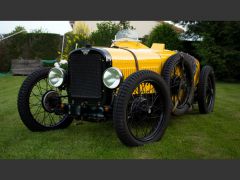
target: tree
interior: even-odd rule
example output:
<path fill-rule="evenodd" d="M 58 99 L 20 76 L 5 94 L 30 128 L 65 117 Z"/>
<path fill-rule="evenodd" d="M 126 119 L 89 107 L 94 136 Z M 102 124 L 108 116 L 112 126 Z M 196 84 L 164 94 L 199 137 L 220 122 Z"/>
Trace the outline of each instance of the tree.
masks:
<path fill-rule="evenodd" d="M 93 32 L 92 31 L 91 38 L 91 42 L 93 45 L 100 46 L 110 46 L 117 32 L 122 29 L 122 28 L 121 24 L 114 23 L 110 21 L 107 22 L 97 23 L 97 30 Z"/>
<path fill-rule="evenodd" d="M 49 32 L 45 29 L 39 28 L 40 29 L 35 29 L 30 32 L 37 34 L 47 33 Z"/>
<path fill-rule="evenodd" d="M 215 74 L 218 79 L 236 79 L 240 80 L 240 43 L 239 45 L 240 37 L 240 22 L 236 21 L 232 22 L 228 21 L 229 22 L 219 21 L 181 21 L 180 24 L 187 27 L 188 30 L 185 34 L 185 36 L 194 40 L 199 37 L 201 40 L 196 46 L 196 50 L 197 50 L 196 54 L 201 58 L 200 60 L 202 65 L 208 64 L 213 66 L 214 70 L 215 70 Z"/>
<path fill-rule="evenodd" d="M 21 26 L 16 26 L 14 30 L 13 31 L 9 33 L 9 35 L 14 34 L 21 31 L 25 31 L 22 33 L 26 33 L 26 31 L 25 27 Z"/>
<path fill-rule="evenodd" d="M 181 48 L 181 42 L 179 38 L 180 37 L 180 33 L 176 32 L 176 30 L 172 27 L 174 26 L 166 23 L 161 23 L 153 28 L 153 29 L 150 33 L 146 42 L 147 42 L 147 45 L 150 46 L 153 44 L 151 43 L 165 43 L 167 49 L 176 50 L 182 49 Z"/>
<path fill-rule="evenodd" d="M 80 48 L 86 45 L 87 43 L 88 45 L 89 40 L 89 36 L 87 36 L 84 34 L 76 34 L 71 31 L 71 32 L 66 33 L 65 35 L 65 39 L 63 55 L 63 59 L 67 59 L 70 52 L 76 48 Z M 59 56 L 61 53 L 62 52 L 59 52 Z"/>
<path fill-rule="evenodd" d="M 27 37 L 27 33 L 25 28 L 21 26 L 16 26 L 14 30 L 8 34 L 7 35 L 7 36 L 15 34 L 17 35 L 15 35 L 9 38 L 4 41 L 5 45 L 7 48 L 7 50 L 5 52 L 8 57 L 6 58 L 8 62 L 7 62 L 10 66 L 10 61 L 15 58 L 21 57 L 24 47 L 24 42 L 25 42 Z M 21 32 L 22 30 L 23 32 L 18 34 L 15 33 Z"/>
<path fill-rule="evenodd" d="M 122 29 L 136 29 L 132 26 L 131 26 L 129 21 L 120 21 L 119 24 L 120 25 Z"/>
<path fill-rule="evenodd" d="M 85 36 L 89 36 L 90 32 L 90 30 L 88 26 L 85 22 L 79 21 L 75 21 L 73 28 L 73 33 L 76 34 Z"/>
<path fill-rule="evenodd" d="M 67 59 L 70 52 L 76 48 L 79 48 L 85 46 L 89 41 L 89 35 L 90 31 L 89 28 L 86 23 L 80 21 L 76 21 L 73 28 L 73 31 L 71 31 L 65 34 L 65 42 L 63 54 L 63 59 Z M 59 52 L 59 56 L 61 53 L 62 52 Z"/>
<path fill-rule="evenodd" d="M 55 59 L 57 56 L 57 51 L 59 50 L 60 44 L 60 36 L 57 34 L 53 34 L 45 33 L 41 32 L 38 30 L 33 33 L 27 33 L 26 31 L 17 34 L 15 33 L 25 30 L 25 28 L 23 27 L 17 26 L 11 33 L 4 35 L 9 37 L 9 38 L 4 40 L 0 42 L 0 71 L 4 71 L 6 72 L 10 70 L 11 64 L 11 60 L 14 59 L 22 59 L 20 58 L 27 59 Z M 8 36 L 13 34 L 17 35 L 12 36 Z"/>

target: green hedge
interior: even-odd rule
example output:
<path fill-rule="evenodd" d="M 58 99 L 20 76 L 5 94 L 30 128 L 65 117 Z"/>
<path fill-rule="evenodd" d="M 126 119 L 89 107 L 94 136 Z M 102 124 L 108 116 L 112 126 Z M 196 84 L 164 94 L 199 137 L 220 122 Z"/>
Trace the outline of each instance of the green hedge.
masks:
<path fill-rule="evenodd" d="M 52 60 L 56 59 L 59 55 L 58 56 L 58 52 L 59 50 L 60 52 L 62 39 L 61 35 L 56 34 L 44 33 L 25 33 L 27 34 L 22 33 L 13 37 L 0 42 L 0 72 L 7 72 L 10 70 L 11 62 L 12 59 L 20 58 L 27 59 L 47 59 Z"/>
<path fill-rule="evenodd" d="M 147 38 L 148 39 L 144 39 L 149 47 L 151 47 L 153 43 L 164 43 L 166 48 L 167 49 L 174 50 L 178 50 L 182 48 L 182 46 L 179 36 L 180 38 L 180 33 L 175 30 L 173 25 L 167 24 L 168 23 L 163 23 L 154 27 L 150 33 L 147 37 Z M 144 37 L 146 38 L 146 36 Z"/>

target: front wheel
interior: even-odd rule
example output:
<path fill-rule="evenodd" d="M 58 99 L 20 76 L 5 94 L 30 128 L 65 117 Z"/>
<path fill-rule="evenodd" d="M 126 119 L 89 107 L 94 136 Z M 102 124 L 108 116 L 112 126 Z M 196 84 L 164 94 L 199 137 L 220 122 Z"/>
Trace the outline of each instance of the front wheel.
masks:
<path fill-rule="evenodd" d="M 171 109 L 170 104 L 171 101 L 167 86 L 164 80 L 156 73 L 151 71 L 143 70 L 144 71 L 139 71 L 129 76 L 120 87 L 115 101 L 113 112 L 113 118 L 116 131 L 119 138 L 125 145 L 130 146 L 136 146 L 143 145 L 150 142 L 158 141 L 163 135 L 170 117 L 170 113 Z"/>
<path fill-rule="evenodd" d="M 30 131 L 43 131 L 56 129 L 65 128 L 69 126 L 73 120 L 73 118 L 61 112 L 57 113 L 54 111 L 56 107 L 67 101 L 66 97 L 67 93 L 57 88 L 54 88 L 49 85 L 47 80 L 48 76 L 49 68 L 41 69 L 34 72 L 27 77 L 24 81 L 19 91 L 18 98 L 18 110 L 22 121 Z"/>
<path fill-rule="evenodd" d="M 198 89 L 198 100 L 199 112 L 203 114 L 206 114 L 212 112 L 214 108 L 215 98 L 215 78 L 213 68 L 210 66 L 204 66 L 201 71 L 199 80 Z"/>

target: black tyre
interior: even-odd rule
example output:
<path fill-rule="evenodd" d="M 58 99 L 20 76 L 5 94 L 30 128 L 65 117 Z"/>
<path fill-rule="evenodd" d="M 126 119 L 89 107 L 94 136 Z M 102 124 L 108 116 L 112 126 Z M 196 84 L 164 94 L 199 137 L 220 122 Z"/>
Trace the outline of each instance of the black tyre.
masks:
<path fill-rule="evenodd" d="M 215 78 L 213 68 L 210 66 L 204 66 L 201 71 L 199 80 L 198 89 L 197 91 L 198 95 L 197 99 L 198 99 L 199 112 L 203 114 L 206 114 L 212 112 L 214 108 L 215 98 L 215 91 L 216 93 L 215 86 Z"/>
<path fill-rule="evenodd" d="M 190 107 L 192 103 L 194 94 L 194 77 L 192 63 L 190 58 L 191 57 L 184 53 L 178 53 L 173 55 L 168 59 L 164 65 L 162 72 L 162 75 L 166 82 L 167 83 L 171 98 L 172 114 L 175 115 L 180 115 L 185 113 Z"/>
<path fill-rule="evenodd" d="M 47 81 L 48 74 L 50 68 L 41 69 L 34 72 L 27 77 L 24 81 L 19 91 L 18 98 L 18 110 L 22 121 L 30 131 L 43 131 L 56 129 L 65 128 L 69 126 L 72 122 L 73 118 L 65 114 L 56 114 L 48 107 L 50 106 L 46 101 L 46 97 L 55 96 L 62 96 L 62 95 L 66 96 L 66 92 L 60 91 L 59 89 L 50 87 Z M 67 101 L 67 99 L 61 98 L 61 101 Z"/>
<path fill-rule="evenodd" d="M 158 141 L 163 135 L 170 117 L 170 95 L 166 84 L 159 74 L 151 71 L 143 70 L 144 71 L 139 71 L 129 76 L 123 83 L 120 87 L 117 96 L 115 100 L 113 111 L 113 118 L 116 131 L 118 136 L 122 143 L 128 146 L 136 146 L 143 145 L 150 142 Z"/>

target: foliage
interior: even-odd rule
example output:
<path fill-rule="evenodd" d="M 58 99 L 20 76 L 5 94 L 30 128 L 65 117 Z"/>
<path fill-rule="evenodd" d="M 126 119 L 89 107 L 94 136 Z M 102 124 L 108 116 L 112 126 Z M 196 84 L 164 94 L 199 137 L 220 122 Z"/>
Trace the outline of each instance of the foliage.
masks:
<path fill-rule="evenodd" d="M 80 47 L 84 46 L 89 43 L 89 35 L 90 31 L 89 28 L 86 23 L 80 21 L 76 21 L 73 27 L 73 31 L 71 31 L 65 34 L 64 45 L 64 49 L 62 57 L 63 59 L 67 59 L 70 52 L 76 48 L 80 48 Z M 61 52 L 58 53 L 61 54 Z"/>
<path fill-rule="evenodd" d="M 148 45 L 148 43 L 149 35 L 147 35 L 149 34 L 145 35 L 141 38 L 140 39 L 142 43 Z"/>
<path fill-rule="evenodd" d="M 86 37 L 89 36 L 90 32 L 90 30 L 88 26 L 85 22 L 79 21 L 75 21 L 73 28 L 73 34 L 76 34 L 81 35 Z"/>
<path fill-rule="evenodd" d="M 12 59 L 20 58 L 29 59 L 51 59 L 49 60 L 56 59 L 58 56 L 58 52 L 60 48 L 60 41 L 61 43 L 60 35 L 56 34 L 42 33 L 38 33 L 41 31 L 35 31 L 35 33 L 21 33 L 0 42 L 0 71 L 6 72 L 10 70 L 11 62 Z M 21 27 L 16 27 L 12 32 L 7 35 L 9 35 L 13 34 L 22 30 L 24 29 Z"/>
<path fill-rule="evenodd" d="M 44 29 L 40 28 L 39 29 L 35 29 L 30 32 L 33 33 L 38 33 L 36 34 L 44 33 L 48 33 L 48 31 Z"/>
<path fill-rule="evenodd" d="M 91 42 L 93 45 L 100 46 L 110 46 L 112 44 L 112 40 L 113 40 L 117 32 L 123 28 L 122 24 L 112 23 L 114 22 L 109 21 L 107 22 L 97 23 L 97 30 L 93 32 L 92 31 L 91 38 Z"/>
<path fill-rule="evenodd" d="M 8 37 L 8 36 L 12 35 L 21 31 L 25 31 L 21 33 L 8 38 L 2 41 L 0 41 L 0 72 L 6 72 L 10 70 L 11 62 L 12 59 L 19 57 L 22 51 L 22 46 L 25 40 L 26 36 L 25 28 L 21 26 L 16 26 L 14 30 L 8 34 L 5 34 L 4 37 Z"/>
<path fill-rule="evenodd" d="M 25 31 L 24 34 L 25 32 L 26 34 L 26 29 L 22 26 L 16 26 L 14 30 L 8 34 L 10 35 L 21 31 Z"/>
<path fill-rule="evenodd" d="M 119 23 L 115 23 L 110 21 L 106 21 L 108 22 L 97 23 L 97 30 L 93 32 L 92 31 L 91 38 L 91 44 L 98 46 L 107 46 L 107 47 L 111 45 L 114 38 L 118 31 L 125 29 L 134 29 L 134 27 L 130 25 L 130 22 L 128 21 L 119 21 Z"/>
<path fill-rule="evenodd" d="M 240 43 L 239 45 L 240 37 L 240 22 L 236 21 L 235 22 L 227 21 L 229 22 L 219 21 L 181 21 L 180 24 L 186 26 L 188 30 L 185 35 L 185 36 L 194 40 L 199 38 L 202 39 L 196 46 L 196 53 L 201 59 L 201 64 L 203 65 L 208 64 L 213 66 L 216 75 L 218 79 L 236 79 L 240 80 Z"/>
<path fill-rule="evenodd" d="M 97 23 L 97 30 L 93 32 L 90 35 L 90 31 L 89 28 L 86 23 L 80 21 L 76 21 L 73 27 L 73 31 L 69 32 L 65 34 L 65 42 L 64 49 L 63 58 L 67 60 L 69 53 L 77 47 L 81 47 L 86 45 L 87 44 L 91 44 L 95 46 L 110 46 L 114 37 L 119 30 L 126 28 L 133 29 L 132 25 L 131 27 L 129 21 L 121 21 L 118 23 L 114 23 L 110 21 L 108 22 Z M 60 51 L 59 54 L 61 54 Z"/>
<path fill-rule="evenodd" d="M 56 34 L 40 33 L 41 34 L 35 33 L 30 33 L 28 34 L 29 38 L 28 46 L 30 54 L 27 56 L 22 58 L 28 58 L 41 59 L 52 60 L 57 58 L 58 57 L 58 53 L 57 53 L 60 48 L 60 46 L 61 40 L 60 35 Z"/>
<path fill-rule="evenodd" d="M 129 21 L 120 21 L 119 24 L 120 25 L 122 29 L 136 29 L 132 26 L 131 26 Z"/>
<path fill-rule="evenodd" d="M 10 54 L 8 52 L 7 43 L 3 42 L 0 42 L 0 72 L 7 72 L 10 68 L 10 56 L 9 58 Z"/>
<path fill-rule="evenodd" d="M 151 46 L 153 42 L 154 43 L 165 43 L 167 49 L 176 50 L 182 49 L 181 48 L 181 42 L 179 38 L 180 37 L 180 33 L 176 32 L 176 30 L 172 27 L 174 26 L 166 23 L 161 23 L 153 28 L 153 29 L 150 33 L 146 41 L 148 46 Z"/>
<path fill-rule="evenodd" d="M 79 48 L 85 46 L 89 41 L 89 37 L 84 34 L 74 34 L 73 32 L 69 32 L 65 34 L 65 43 L 64 50 L 62 58 L 65 59 L 67 59 L 70 52 L 76 48 Z M 60 55 L 60 52 L 59 53 Z"/>

